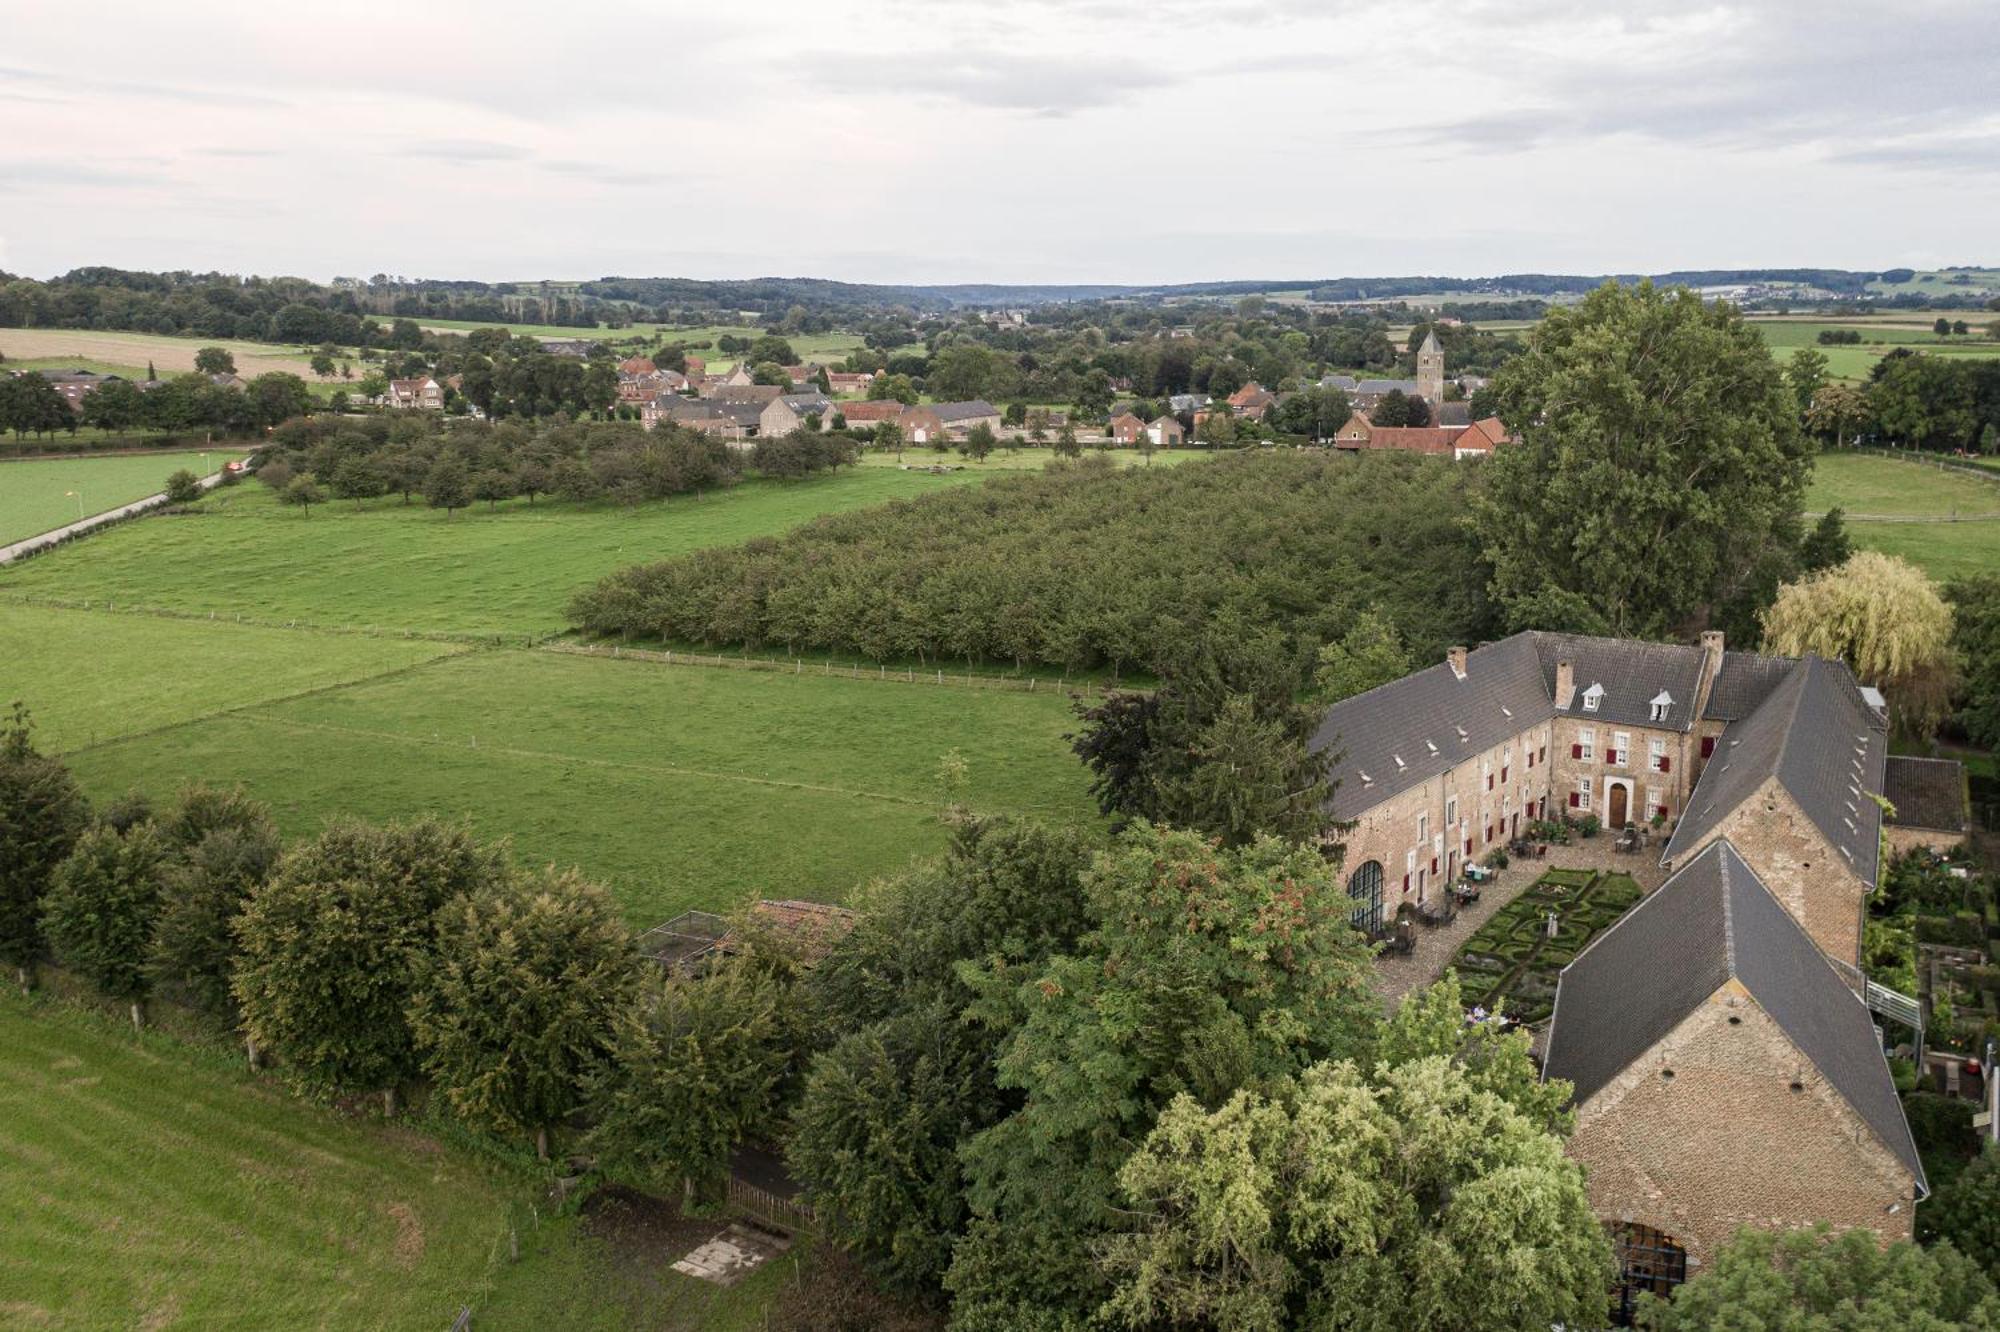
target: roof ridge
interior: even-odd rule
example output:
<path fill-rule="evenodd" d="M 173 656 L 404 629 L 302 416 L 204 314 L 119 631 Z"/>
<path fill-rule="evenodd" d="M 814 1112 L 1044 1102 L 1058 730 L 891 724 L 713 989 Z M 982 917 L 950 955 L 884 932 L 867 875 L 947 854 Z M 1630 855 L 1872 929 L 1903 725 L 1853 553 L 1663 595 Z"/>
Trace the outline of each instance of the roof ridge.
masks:
<path fill-rule="evenodd" d="M 1727 838 L 1718 838 L 1717 866 L 1722 898 L 1722 926 L 1726 968 L 1731 978 L 1739 979 L 1734 912 L 1734 877 L 1731 872 L 1730 860 L 1741 858 Z"/>

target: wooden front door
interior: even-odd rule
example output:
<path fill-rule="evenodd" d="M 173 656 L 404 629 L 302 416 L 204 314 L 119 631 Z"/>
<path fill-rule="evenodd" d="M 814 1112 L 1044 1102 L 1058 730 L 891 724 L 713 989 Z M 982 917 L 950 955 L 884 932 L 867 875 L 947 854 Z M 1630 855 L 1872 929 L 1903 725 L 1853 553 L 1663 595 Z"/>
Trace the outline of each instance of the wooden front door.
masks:
<path fill-rule="evenodd" d="M 1608 827 L 1614 830 L 1622 830 L 1627 822 L 1628 810 L 1628 789 L 1623 783 L 1612 785 L 1609 792 L 1608 803 Z"/>

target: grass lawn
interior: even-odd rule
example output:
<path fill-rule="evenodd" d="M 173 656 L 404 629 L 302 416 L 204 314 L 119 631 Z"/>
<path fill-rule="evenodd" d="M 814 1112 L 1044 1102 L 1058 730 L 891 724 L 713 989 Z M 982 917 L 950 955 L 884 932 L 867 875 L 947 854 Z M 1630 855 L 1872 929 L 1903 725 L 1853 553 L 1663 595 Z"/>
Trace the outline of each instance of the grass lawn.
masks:
<path fill-rule="evenodd" d="M 727 909 L 753 896 L 840 899 L 868 876 L 890 872 L 944 844 L 934 777 L 941 755 L 956 747 L 970 764 L 964 801 L 980 811 L 1020 811 L 1079 821 L 1095 817 L 1082 769 L 1062 737 L 1074 724 L 1064 696 L 862 681 L 576 657 L 531 650 L 484 650 L 328 691 L 260 704 L 194 724 L 105 744 L 70 756 L 73 767 L 94 799 L 138 788 L 163 795 L 187 778 L 243 784 L 272 805 L 287 836 L 310 835 L 337 812 L 383 819 L 428 812 L 468 817 L 485 837 L 511 835 L 523 863 L 575 865 L 612 888 L 635 923 L 650 924 L 686 908 Z"/>
<path fill-rule="evenodd" d="M 244 617 L 251 620 L 460 633 L 545 635 L 565 629 L 564 605 L 573 592 L 623 566 L 784 531 L 818 516 L 979 480 L 971 471 L 942 476 L 870 467 L 796 481 L 752 480 L 727 491 L 625 508 L 511 500 L 493 509 L 481 504 L 452 516 L 395 498 L 372 501 L 360 512 L 344 501 L 317 507 L 309 514 L 279 505 L 267 489 L 253 481 L 204 500 L 200 516 L 147 520 L 123 525 L 0 573 L 0 599 L 10 592 Z M 159 459 L 138 459 L 157 471 Z"/>
<path fill-rule="evenodd" d="M 406 1131 L 336 1116 L 292 1099 L 200 1051 L 158 1035 L 139 1040 L 110 1021 L 48 1001 L 31 1006 L 11 990 L 0 998 L 0 1209 L 9 1218 L 0 1270 L 0 1324 L 25 1328 L 381 1327 L 444 1328 L 462 1304 L 480 1302 L 512 1214 L 529 1190 L 525 1178 Z M 505 1280 L 524 1295 L 539 1283 L 538 1258 L 532 1253 Z"/>
<path fill-rule="evenodd" d="M 240 449 L 209 450 L 205 464 L 199 452 L 178 452 L 71 459 L 0 461 L 0 546 L 56 528 L 79 518 L 79 495 L 83 515 L 96 514 L 162 491 L 169 475 L 182 467 L 197 473 L 218 468 L 243 454 Z"/>
<path fill-rule="evenodd" d="M 2000 570 L 2000 518 L 1957 522 L 1923 523 L 1884 523 L 1848 522 L 1847 529 L 1856 546 L 1902 556 L 1917 565 L 1939 582 Z"/>
<path fill-rule="evenodd" d="M 38 746 L 48 751 L 73 749 L 192 720 L 261 699 L 271 699 L 371 677 L 461 650 L 457 645 L 388 637 L 320 633 L 0 603 L 0 710 L 20 699 L 33 712 Z"/>
<path fill-rule="evenodd" d="M 1491 1008 L 1498 1006 L 1521 1023 L 1538 1023 L 1552 1014 L 1559 972 L 1599 933 L 1607 929 L 1642 898 L 1636 882 L 1628 874 L 1553 869 L 1488 920 L 1462 946 L 1453 963 L 1459 973 L 1467 1002 Z M 1558 918 L 1555 937 L 1547 933 L 1547 916 L 1553 910 Z"/>
<path fill-rule="evenodd" d="M 1829 452 L 1818 456 L 1806 502 L 1808 510 L 1819 513 L 1838 506 L 1849 516 L 1864 515 L 1919 516 L 2000 515 L 2000 475 L 1991 481 L 1965 472 L 1901 459 L 1856 452 Z"/>

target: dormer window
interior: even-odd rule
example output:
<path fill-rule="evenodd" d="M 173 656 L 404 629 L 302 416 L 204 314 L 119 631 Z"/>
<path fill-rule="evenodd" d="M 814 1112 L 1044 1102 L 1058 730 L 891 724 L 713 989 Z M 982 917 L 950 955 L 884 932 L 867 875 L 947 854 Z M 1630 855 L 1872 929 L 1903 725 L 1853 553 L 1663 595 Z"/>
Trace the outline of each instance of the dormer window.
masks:
<path fill-rule="evenodd" d="M 1437 755 L 1439 751 L 1434 742 L 1426 739 L 1425 743 L 1428 750 L 1433 756 Z"/>
<path fill-rule="evenodd" d="M 1604 694 L 1603 687 L 1598 683 L 1593 683 L 1582 695 L 1584 710 L 1588 712 L 1595 712 L 1599 710 Z"/>
<path fill-rule="evenodd" d="M 1369 786 L 1373 784 L 1373 778 L 1364 770 L 1358 770 L 1359 774 L 1364 786 Z"/>
<path fill-rule="evenodd" d="M 1659 722 L 1666 721 L 1674 701 L 1669 691 L 1663 690 L 1650 701 L 1650 716 L 1652 721 Z"/>
<path fill-rule="evenodd" d="M 1404 760 L 1398 755 L 1391 755 L 1399 772 L 1406 767 Z"/>

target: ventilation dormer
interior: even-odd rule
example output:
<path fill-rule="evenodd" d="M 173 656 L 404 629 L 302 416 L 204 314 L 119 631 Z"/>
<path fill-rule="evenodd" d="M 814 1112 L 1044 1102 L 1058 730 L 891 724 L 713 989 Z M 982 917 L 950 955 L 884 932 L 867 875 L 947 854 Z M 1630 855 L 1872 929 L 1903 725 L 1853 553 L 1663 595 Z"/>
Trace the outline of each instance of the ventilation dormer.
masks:
<path fill-rule="evenodd" d="M 1663 722 L 1667 720 L 1674 703 L 1674 699 L 1668 691 L 1664 689 L 1650 701 L 1650 719 L 1655 722 Z"/>
<path fill-rule="evenodd" d="M 1582 693 L 1583 707 L 1586 712 L 1595 712 L 1599 710 L 1604 697 L 1605 692 L 1601 683 L 1594 683 Z"/>

